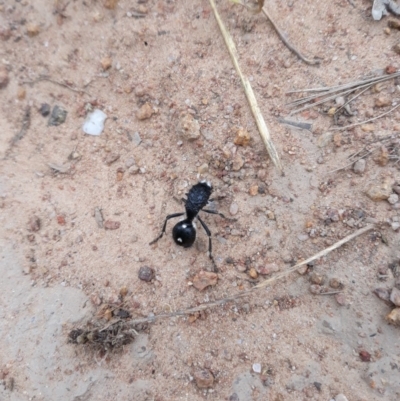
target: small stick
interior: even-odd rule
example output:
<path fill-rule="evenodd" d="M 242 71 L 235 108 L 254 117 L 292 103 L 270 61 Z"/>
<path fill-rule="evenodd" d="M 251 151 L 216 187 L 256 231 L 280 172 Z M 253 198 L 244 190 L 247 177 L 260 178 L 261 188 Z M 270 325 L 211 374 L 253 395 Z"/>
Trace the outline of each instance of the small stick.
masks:
<path fill-rule="evenodd" d="M 315 295 L 333 295 L 344 292 L 342 291 L 334 291 L 330 292 L 323 292 Z"/>
<path fill-rule="evenodd" d="M 76 89 L 72 87 L 67 84 L 57 81 L 47 77 L 40 77 L 33 81 L 24 81 L 23 84 L 34 84 L 37 82 L 43 81 L 47 81 L 52 83 L 66 88 L 72 91 L 79 93 L 84 93 L 88 95 L 89 96 L 91 96 L 88 92 L 82 89 Z"/>
<path fill-rule="evenodd" d="M 362 159 L 366 157 L 374 151 L 369 151 L 364 155 L 355 160 L 352 161 L 348 164 L 342 167 L 338 168 L 334 170 L 328 171 L 327 174 L 329 174 L 333 173 L 337 171 L 339 171 L 351 166 L 352 165 L 357 162 L 357 161 Z"/>
<path fill-rule="evenodd" d="M 370 119 L 357 123 L 352 124 L 342 127 L 340 127 L 332 128 L 331 131 L 340 131 L 357 126 L 371 122 L 376 120 L 388 114 L 389 114 L 400 106 L 400 103 L 399 103 L 388 111 Z"/>
<path fill-rule="evenodd" d="M 301 60 L 307 64 L 312 65 L 316 65 L 320 64 L 320 60 L 311 60 L 302 55 L 285 37 L 283 33 L 282 33 L 277 25 L 271 17 L 271 16 L 268 11 L 264 8 L 262 8 L 262 12 L 271 23 L 273 27 L 282 41 L 290 51 L 291 51 L 298 56 Z"/>
<path fill-rule="evenodd" d="M 249 290 L 238 293 L 226 298 L 221 299 L 211 302 L 202 304 L 198 306 L 175 312 L 156 315 L 156 316 L 130 320 L 125 327 L 131 327 L 137 324 L 154 322 L 156 320 L 188 315 L 215 307 L 244 297 L 251 294 L 259 289 L 267 287 L 279 280 L 287 276 L 291 273 L 295 271 L 300 267 L 326 255 L 336 249 L 357 237 L 376 227 L 372 224 L 358 230 L 313 256 L 278 274 L 273 277 L 263 281 Z"/>
<path fill-rule="evenodd" d="M 283 170 L 279 156 L 271 139 L 270 134 L 260 110 L 253 90 L 249 81 L 243 74 L 239 65 L 236 47 L 231 36 L 225 27 L 216 7 L 214 0 L 209 0 L 211 6 L 227 47 L 236 70 L 241 80 L 248 101 L 252 112 L 255 119 L 262 139 L 266 147 L 268 153 L 274 164 L 283 176 Z"/>

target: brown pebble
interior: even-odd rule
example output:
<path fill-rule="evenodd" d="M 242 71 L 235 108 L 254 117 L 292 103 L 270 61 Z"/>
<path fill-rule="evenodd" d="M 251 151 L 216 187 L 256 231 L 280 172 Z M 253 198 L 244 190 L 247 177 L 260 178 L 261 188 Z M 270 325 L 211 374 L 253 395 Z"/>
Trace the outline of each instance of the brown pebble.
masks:
<path fill-rule="evenodd" d="M 0 89 L 2 89 L 6 87 L 8 85 L 9 81 L 9 77 L 8 72 L 6 68 L 2 66 L 0 66 Z"/>
<path fill-rule="evenodd" d="M 124 169 L 122 168 L 118 168 L 117 171 L 117 181 L 121 181 L 123 179 Z"/>
<path fill-rule="evenodd" d="M 202 291 L 209 286 L 212 286 L 217 284 L 218 279 L 218 275 L 214 272 L 200 271 L 193 279 L 193 285 L 197 290 Z"/>
<path fill-rule="evenodd" d="M 40 230 L 41 226 L 41 220 L 36 216 L 32 216 L 29 221 L 28 224 L 28 230 L 33 231 L 31 232 L 36 232 Z"/>
<path fill-rule="evenodd" d="M 146 103 L 137 111 L 136 116 L 139 120 L 143 120 L 148 119 L 154 114 L 154 111 L 152 107 L 149 103 Z"/>
<path fill-rule="evenodd" d="M 392 104 L 392 100 L 389 97 L 381 96 L 380 97 L 375 99 L 374 103 L 375 107 L 380 107 L 378 108 L 390 106 Z"/>
<path fill-rule="evenodd" d="M 115 153 L 111 153 L 106 157 L 105 162 L 108 165 L 110 165 L 120 158 L 120 155 Z"/>
<path fill-rule="evenodd" d="M 115 230 L 120 228 L 120 222 L 117 221 L 107 220 L 104 223 L 104 228 L 108 230 Z"/>
<path fill-rule="evenodd" d="M 341 133 L 337 133 L 333 135 L 333 141 L 336 147 L 340 147 L 342 144 L 342 135 Z"/>
<path fill-rule="evenodd" d="M 315 284 L 314 284 L 310 286 L 310 292 L 315 295 L 321 294 L 321 293 L 323 289 L 323 287 L 319 285 Z"/>
<path fill-rule="evenodd" d="M 121 287 L 120 292 L 121 297 L 123 298 L 128 294 L 128 290 L 126 286 L 122 286 L 124 287 Z"/>
<path fill-rule="evenodd" d="M 26 92 L 25 88 L 21 87 L 19 87 L 17 91 L 17 96 L 18 100 L 24 100 L 26 96 Z"/>
<path fill-rule="evenodd" d="M 60 225 L 64 226 L 66 223 L 65 217 L 63 215 L 59 215 L 58 217 L 57 215 L 57 223 Z"/>
<path fill-rule="evenodd" d="M 113 313 L 112 315 L 112 310 L 110 309 L 106 309 L 106 311 L 104 313 L 104 318 L 108 321 L 110 321 L 112 319 Z"/>
<path fill-rule="evenodd" d="M 365 350 L 361 350 L 359 353 L 360 359 L 364 362 L 370 362 L 371 360 L 371 354 Z"/>
<path fill-rule="evenodd" d="M 345 295 L 342 293 L 338 293 L 334 295 L 336 301 L 339 305 L 343 306 L 347 304 L 347 301 Z"/>
<path fill-rule="evenodd" d="M 259 266 L 256 268 L 258 273 L 262 275 L 268 275 L 273 273 L 279 271 L 279 266 L 275 263 L 268 263 L 268 264 L 261 266 Z"/>
<path fill-rule="evenodd" d="M 103 70 L 104 71 L 105 71 L 111 68 L 112 64 L 112 59 L 109 57 L 104 57 L 101 61 L 101 66 Z"/>
<path fill-rule="evenodd" d="M 100 306 L 102 302 L 101 298 L 96 294 L 92 294 L 90 297 L 92 304 L 96 306 Z"/>
<path fill-rule="evenodd" d="M 232 170 L 234 171 L 238 171 L 243 167 L 244 163 L 244 161 L 242 157 L 238 154 L 236 154 L 233 160 L 232 165 Z"/>
<path fill-rule="evenodd" d="M 367 188 L 366 193 L 369 198 L 374 201 L 387 200 L 391 194 L 392 192 L 392 184 L 390 178 L 386 177 L 382 181 L 377 183 L 375 182 L 371 183 L 369 187 Z"/>
<path fill-rule="evenodd" d="M 400 30 L 400 21 L 396 20 L 389 20 L 388 23 L 388 27 L 393 28 L 391 29 L 396 29 Z"/>
<path fill-rule="evenodd" d="M 378 154 L 374 159 L 374 160 L 377 164 L 381 166 L 385 166 L 388 164 L 389 160 L 389 153 L 388 149 L 384 146 L 381 146 Z"/>
<path fill-rule="evenodd" d="M 198 388 L 209 388 L 213 386 L 214 382 L 214 377 L 209 369 L 197 369 L 193 374 L 194 379 Z"/>
<path fill-rule="evenodd" d="M 386 317 L 388 323 L 396 326 L 400 326 L 400 308 L 394 308 Z"/>
<path fill-rule="evenodd" d="M 257 279 L 258 277 L 258 273 L 256 269 L 252 267 L 252 268 L 249 269 L 248 274 L 252 279 Z"/>
<path fill-rule="evenodd" d="M 395 53 L 400 54 L 400 43 L 398 43 L 394 45 L 393 48 L 392 48 Z"/>
<path fill-rule="evenodd" d="M 155 276 L 155 272 L 153 268 L 147 266 L 144 266 L 140 267 L 138 274 L 139 279 L 146 282 L 151 282 Z"/>
<path fill-rule="evenodd" d="M 119 0 L 104 0 L 104 6 L 106 9 L 110 9 L 111 10 L 115 9 L 117 5 Z"/>
<path fill-rule="evenodd" d="M 30 23 L 26 25 L 26 31 L 29 37 L 33 37 L 39 34 L 40 30 L 40 28 L 38 24 L 32 23 Z"/>
<path fill-rule="evenodd" d="M 234 140 L 234 144 L 238 146 L 248 146 L 249 143 L 251 138 L 249 133 L 245 130 L 243 128 L 239 128 L 236 133 L 236 136 Z"/>
<path fill-rule="evenodd" d="M 312 284 L 322 285 L 324 281 L 324 277 L 315 272 L 311 273 L 309 280 Z"/>
<path fill-rule="evenodd" d="M 387 74 L 395 74 L 393 73 L 397 72 L 396 66 L 395 68 L 393 65 L 390 65 L 386 67 L 385 70 Z"/>
<path fill-rule="evenodd" d="M 258 194 L 259 190 L 259 189 L 258 185 L 252 185 L 249 190 L 249 194 L 252 196 L 254 196 Z"/>
<path fill-rule="evenodd" d="M 338 289 L 342 287 L 342 285 L 340 281 L 336 278 L 331 278 L 329 282 L 329 286 L 334 289 Z"/>

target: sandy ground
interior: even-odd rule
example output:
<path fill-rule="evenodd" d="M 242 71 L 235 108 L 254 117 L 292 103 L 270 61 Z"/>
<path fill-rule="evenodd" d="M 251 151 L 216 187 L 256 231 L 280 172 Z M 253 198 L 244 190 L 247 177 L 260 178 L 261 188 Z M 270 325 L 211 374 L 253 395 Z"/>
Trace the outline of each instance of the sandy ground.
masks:
<path fill-rule="evenodd" d="M 347 157 L 374 141 L 400 131 L 400 114 L 397 110 L 369 124 L 329 136 L 334 121 L 325 113 L 333 104 L 314 108 L 290 118 L 312 124 L 312 130 L 299 130 L 278 121 L 289 116 L 287 91 L 349 82 L 384 71 L 387 66 L 400 67 L 399 56 L 391 49 L 399 40 L 399 31 L 386 32 L 388 18 L 372 21 L 370 0 L 319 2 L 308 0 L 267 1 L 267 7 L 289 39 L 309 57 L 320 56 L 321 66 L 308 66 L 290 53 L 262 15 L 252 15 L 224 0 L 216 4 L 238 47 L 242 69 L 250 79 L 284 167 L 285 177 L 280 175 L 268 157 L 207 0 L 180 2 L 172 0 L 119 1 L 114 10 L 104 7 L 103 1 L 0 0 L 0 127 L 0 222 L 1 253 L 0 270 L 0 400 L 273 400 L 332 400 L 342 392 L 349 401 L 396 400 L 400 395 L 400 328 L 388 325 L 385 319 L 391 308 L 371 292 L 378 287 L 393 288 L 399 268 L 400 235 L 395 230 L 400 215 L 398 203 L 370 200 L 365 193 L 367 186 L 400 183 L 400 171 L 394 160 L 383 164 L 378 152 L 367 157 L 365 171 L 358 175 L 350 167 L 330 173 L 350 163 Z M 155 322 L 118 353 L 99 353 L 68 343 L 68 332 L 93 318 L 104 305 L 118 303 L 121 288 L 128 288 L 124 306 L 135 318 L 180 310 L 244 291 L 268 277 L 266 269 L 282 271 L 371 222 L 377 222 L 377 228 L 315 262 L 306 274 L 294 274 L 248 297 L 210 310 L 195 318 L 181 317 Z M 214 184 L 214 207 L 229 217 L 237 206 L 236 222 L 209 215 L 203 216 L 213 235 L 214 256 L 219 270 L 219 283 L 201 292 L 189 285 L 197 273 L 213 268 L 207 256 L 207 236 L 200 230 L 194 247 L 184 250 L 173 243 L 170 222 L 165 236 L 154 247 L 147 244 L 158 235 L 165 215 L 184 210 L 180 198 L 202 177 Z M 387 111 L 400 100 L 397 82 L 392 79 L 378 93 L 366 92 L 351 106 L 356 115 L 339 117 L 342 125 L 358 122 Z M 108 115 L 103 133 L 97 137 L 83 134 L 82 127 L 88 109 L 101 108 Z M 310 283 L 317 276 L 342 283 L 340 296 L 311 294 Z M 43 103 L 64 108 L 68 113 L 64 123 L 51 127 L 39 111 Z M 215 381 L 209 389 L 199 389 L 194 380 L 195 371 L 209 369 Z M 235 146 L 234 139 L 240 126 L 252 136 L 249 146 Z M 150 284 L 138 279 L 141 266 L 153 267 L 156 276 Z M 94 213 L 95 207 L 102 210 L 103 217 L 118 229 L 99 228 Z M 199 137 L 191 142 L 181 131 L 186 120 Z M 140 121 L 137 113 L 147 102 L 153 115 Z M 373 107 L 378 96 L 391 99 L 387 107 Z M 254 372 L 253 364 L 261 364 L 261 373 Z M 48 164 L 60 166 L 56 172 Z"/>

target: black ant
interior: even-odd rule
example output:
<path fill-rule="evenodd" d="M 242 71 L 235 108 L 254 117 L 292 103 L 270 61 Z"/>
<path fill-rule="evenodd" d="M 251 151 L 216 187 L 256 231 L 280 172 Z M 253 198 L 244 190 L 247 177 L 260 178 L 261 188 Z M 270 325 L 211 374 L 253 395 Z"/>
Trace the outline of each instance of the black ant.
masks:
<path fill-rule="evenodd" d="M 226 219 L 228 219 L 221 213 L 207 209 L 203 209 L 208 203 L 213 189 L 211 184 L 206 181 L 201 181 L 193 186 L 186 195 L 187 195 L 187 199 L 182 199 L 185 205 L 186 215 L 186 218 L 175 225 L 172 232 L 174 240 L 176 244 L 185 248 L 192 246 L 196 238 L 196 227 L 194 221 L 197 218 L 204 229 L 209 239 L 209 244 L 208 251 L 209 257 L 213 263 L 214 271 L 217 271 L 216 265 L 212 253 L 212 245 L 211 232 L 207 226 L 199 216 L 199 212 L 201 211 L 212 214 L 216 214 Z M 183 216 L 185 213 L 175 213 L 166 216 L 162 230 L 160 234 L 157 238 L 150 242 L 151 245 L 157 242 L 164 234 L 166 229 L 167 221 L 172 218 Z"/>

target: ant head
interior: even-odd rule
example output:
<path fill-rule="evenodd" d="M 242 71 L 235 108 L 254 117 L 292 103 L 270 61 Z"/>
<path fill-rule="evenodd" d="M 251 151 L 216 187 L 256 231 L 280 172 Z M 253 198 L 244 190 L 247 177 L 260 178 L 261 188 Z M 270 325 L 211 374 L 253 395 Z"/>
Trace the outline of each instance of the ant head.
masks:
<path fill-rule="evenodd" d="M 173 239 L 177 245 L 182 246 L 186 248 L 192 246 L 195 240 L 196 236 L 196 230 L 192 222 L 186 219 L 179 222 L 174 226 L 173 231 Z"/>

